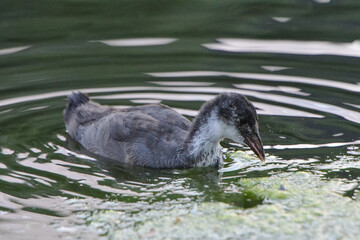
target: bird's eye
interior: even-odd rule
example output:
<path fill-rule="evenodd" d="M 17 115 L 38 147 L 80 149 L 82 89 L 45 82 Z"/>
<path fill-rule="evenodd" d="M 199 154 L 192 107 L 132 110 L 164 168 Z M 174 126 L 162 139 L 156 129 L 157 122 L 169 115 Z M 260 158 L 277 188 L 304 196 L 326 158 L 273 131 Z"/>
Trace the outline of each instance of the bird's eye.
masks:
<path fill-rule="evenodd" d="M 245 119 L 239 119 L 239 121 L 240 125 L 244 125 L 246 123 Z"/>

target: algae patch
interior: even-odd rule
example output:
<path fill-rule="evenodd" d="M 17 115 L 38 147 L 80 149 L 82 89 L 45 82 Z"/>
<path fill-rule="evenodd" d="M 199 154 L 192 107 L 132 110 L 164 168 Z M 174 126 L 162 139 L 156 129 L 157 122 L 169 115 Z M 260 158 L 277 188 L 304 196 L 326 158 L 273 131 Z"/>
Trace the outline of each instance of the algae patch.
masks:
<path fill-rule="evenodd" d="M 264 232 L 272 233 L 275 236 L 290 237 L 289 234 L 300 239 L 304 238 L 315 239 L 323 238 L 328 239 L 355 239 L 360 237 L 360 203 L 349 198 L 341 195 L 344 189 L 348 189 L 356 186 L 335 180 L 327 181 L 322 180 L 319 176 L 308 173 L 300 172 L 294 174 L 290 173 L 282 174 L 268 178 L 250 179 L 244 179 L 240 180 L 240 184 L 244 186 L 246 190 L 264 198 L 267 204 L 261 205 L 253 209 L 245 210 L 246 216 L 244 219 L 245 224 Z M 280 190 L 280 186 L 284 186 L 284 190 Z"/>
<path fill-rule="evenodd" d="M 348 188 L 344 182 L 333 180 L 327 181 L 314 174 L 300 172 L 298 173 L 285 173 L 270 177 L 241 179 L 238 184 L 243 188 L 245 193 L 253 194 L 264 199 L 264 204 L 248 209 L 237 208 L 227 204 L 215 202 L 209 203 L 204 202 L 184 205 L 178 205 L 166 210 L 152 210 L 131 214 L 127 214 L 123 212 L 109 211 L 100 212 L 92 216 L 89 226 L 95 228 L 100 223 L 110 226 L 107 237 L 113 239 L 253 239 L 360 239 L 360 203 L 338 193 Z M 124 225 L 125 218 L 128 223 Z"/>

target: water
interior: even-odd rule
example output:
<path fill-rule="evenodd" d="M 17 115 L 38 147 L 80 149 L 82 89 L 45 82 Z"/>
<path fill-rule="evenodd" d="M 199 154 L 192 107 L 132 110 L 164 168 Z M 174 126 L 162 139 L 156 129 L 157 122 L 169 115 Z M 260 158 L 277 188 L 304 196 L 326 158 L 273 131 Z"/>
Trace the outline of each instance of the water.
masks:
<path fill-rule="evenodd" d="M 69 1 L 56 2 L 40 1 L 1 1 L 0 9 L 0 239 L 27 239 L 35 236 L 40 239 L 112 238 L 115 230 L 126 236 L 126 230 L 144 223 L 179 210 L 174 216 L 194 212 L 197 205 L 224 203 L 240 211 L 251 209 L 257 212 L 265 203 L 263 197 L 247 194 L 239 179 L 276 176 L 282 173 L 305 171 L 320 176 L 323 182 L 331 180 L 350 185 L 341 194 L 347 199 L 358 199 L 360 176 L 359 156 L 360 90 L 360 38 L 359 3 L 355 1 L 203 1 L 190 2 L 176 1 Z M 79 89 L 90 94 L 92 98 L 100 103 L 122 107 L 158 102 L 169 105 L 192 120 L 202 103 L 222 91 L 236 91 L 247 96 L 258 109 L 260 132 L 268 156 L 265 165 L 250 156 L 236 153 L 241 147 L 228 141 L 224 143 L 227 159 L 223 169 L 158 170 L 139 168 L 128 169 L 88 155 L 66 133 L 62 117 L 66 94 Z M 111 211 L 117 216 L 100 223 L 96 221 L 98 215 Z M 231 229 L 217 238 L 237 236 Z M 251 237 L 262 236 L 259 231 L 253 231 Z M 276 237 L 280 233 L 276 232 L 269 237 Z M 295 236 L 304 237 L 300 231 Z"/>

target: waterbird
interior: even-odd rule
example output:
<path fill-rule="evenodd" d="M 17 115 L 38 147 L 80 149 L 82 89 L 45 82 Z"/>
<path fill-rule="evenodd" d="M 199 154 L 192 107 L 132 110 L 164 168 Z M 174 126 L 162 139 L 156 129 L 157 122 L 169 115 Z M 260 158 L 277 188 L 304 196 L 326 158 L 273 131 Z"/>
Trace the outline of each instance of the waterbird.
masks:
<path fill-rule="evenodd" d="M 261 161 L 265 161 L 265 155 L 261 139 L 259 134 L 258 117 L 254 106 L 245 96 L 232 92 L 223 93 L 204 103 L 199 112 L 192 122 L 168 106 L 161 104 L 152 104 L 131 107 L 124 109 L 102 105 L 89 99 L 88 95 L 80 92 L 74 92 L 68 96 L 68 101 L 63 114 L 67 131 L 70 136 L 93 154 L 127 164 L 153 168 L 183 168 L 212 166 L 220 168 L 223 164 L 222 148 L 219 142 L 226 138 L 239 143 L 248 145 Z"/>

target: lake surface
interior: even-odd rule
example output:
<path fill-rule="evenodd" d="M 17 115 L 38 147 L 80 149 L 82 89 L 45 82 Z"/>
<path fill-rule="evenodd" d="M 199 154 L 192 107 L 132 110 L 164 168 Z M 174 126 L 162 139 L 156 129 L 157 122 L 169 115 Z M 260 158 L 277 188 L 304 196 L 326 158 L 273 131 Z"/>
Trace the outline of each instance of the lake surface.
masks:
<path fill-rule="evenodd" d="M 166 227 L 172 229 L 182 216 L 194 216 L 194 211 L 203 213 L 215 204 L 216 216 L 229 210 L 218 207 L 224 204 L 239 214 L 259 211 L 269 205 L 288 206 L 282 202 L 268 202 L 267 198 L 248 194 L 244 179 L 254 180 L 259 178 L 271 180 L 277 177 L 291 178 L 292 173 L 300 172 L 315 175 L 316 183 L 324 184 L 336 182 L 348 186 L 337 193 L 355 212 L 359 210 L 360 154 L 360 2 L 356 0 L 340 1 L 323 0 L 309 1 L 137 1 L 94 0 L 82 1 L 14 1 L 2 0 L 0 7 L 0 239 L 103 239 L 167 238 L 169 233 L 161 232 L 153 220 L 174 218 L 175 223 Z M 254 104 L 258 111 L 260 132 L 268 159 L 263 165 L 247 148 L 228 141 L 223 142 L 226 159 L 223 169 L 158 170 L 139 168 L 127 168 L 89 155 L 67 135 L 62 116 L 67 94 L 80 89 L 102 104 L 124 107 L 152 103 L 161 103 L 171 106 L 192 120 L 203 103 L 223 91 L 233 91 L 246 95 Z M 270 239 L 306 239 L 309 232 L 329 239 L 337 234 L 342 238 L 360 237 L 360 220 L 356 218 L 348 225 L 338 229 L 335 233 L 322 232 L 303 223 L 294 233 L 274 231 L 266 234 L 259 228 L 251 232 L 223 229 L 211 235 L 202 235 L 195 229 L 183 238 L 234 239 L 240 237 Z M 330 219 L 338 218 L 340 222 L 350 218 L 344 213 L 343 218 L 332 214 L 322 226 L 332 228 Z M 148 232 L 136 235 L 135 230 L 150 225 Z M 206 226 L 216 226 L 209 218 L 200 219 Z M 276 222 L 266 229 L 279 229 Z M 111 217 L 102 218 L 105 213 L 112 213 Z M 214 227 L 203 232 L 213 233 Z"/>

